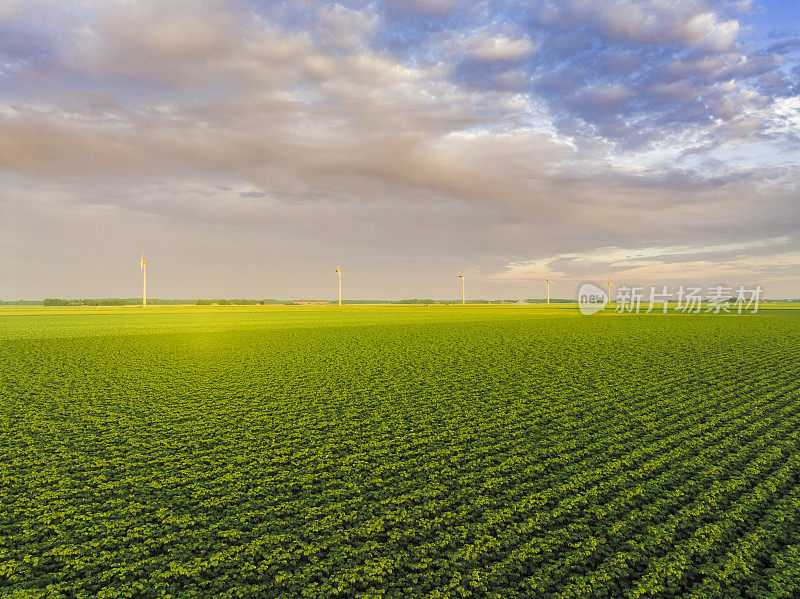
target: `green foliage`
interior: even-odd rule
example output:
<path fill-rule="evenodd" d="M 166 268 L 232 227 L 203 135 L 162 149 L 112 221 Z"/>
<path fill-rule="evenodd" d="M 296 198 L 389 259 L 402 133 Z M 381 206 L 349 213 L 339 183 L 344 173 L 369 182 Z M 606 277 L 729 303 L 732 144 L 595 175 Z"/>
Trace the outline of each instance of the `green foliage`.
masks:
<path fill-rule="evenodd" d="M 98 305 L 103 306 L 122 306 L 126 305 L 126 300 L 119 298 L 105 298 L 98 301 Z"/>
<path fill-rule="evenodd" d="M 435 306 L 283 307 L 141 310 L 123 307 L 116 314 L 85 308 L 0 315 L 0 597 L 483 597 L 492 598 L 567 597 L 754 598 L 800 596 L 800 319 L 794 310 L 765 310 L 753 315 L 580 315 L 566 307 Z"/>
<path fill-rule="evenodd" d="M 262 300 L 242 299 L 204 299 L 192 301 L 195 305 L 206 305 L 204 306 L 213 305 L 259 305 L 264 302 Z"/>
<path fill-rule="evenodd" d="M 44 306 L 66 306 L 70 304 L 70 301 L 61 299 L 53 298 L 46 298 L 42 301 Z"/>

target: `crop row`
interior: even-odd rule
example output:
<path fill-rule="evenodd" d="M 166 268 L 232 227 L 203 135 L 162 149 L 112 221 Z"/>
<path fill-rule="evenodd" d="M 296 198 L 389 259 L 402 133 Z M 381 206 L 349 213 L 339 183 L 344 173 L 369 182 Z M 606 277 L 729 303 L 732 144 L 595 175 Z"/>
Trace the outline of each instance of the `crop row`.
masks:
<path fill-rule="evenodd" d="M 85 596 L 332 597 L 634 597 L 725 596 L 792 596 L 797 563 L 800 391 L 796 342 L 797 322 L 772 314 L 750 320 L 675 316 L 595 319 L 510 317 L 442 323 L 396 321 L 294 326 L 236 328 L 153 333 L 22 338 L 0 346 L 4 394 L 0 408 L 0 503 L 0 587 L 31 597 Z M 719 343 L 702 344 L 712 334 Z"/>

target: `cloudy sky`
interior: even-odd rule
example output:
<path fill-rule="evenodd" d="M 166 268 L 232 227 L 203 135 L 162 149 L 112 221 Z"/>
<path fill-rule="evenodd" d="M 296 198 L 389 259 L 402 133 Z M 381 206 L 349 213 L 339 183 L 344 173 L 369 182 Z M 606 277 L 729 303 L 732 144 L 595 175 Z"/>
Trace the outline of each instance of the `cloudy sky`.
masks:
<path fill-rule="evenodd" d="M 537 283 L 548 272 L 560 284 L 554 294 L 571 297 L 581 281 L 600 281 L 610 270 L 619 284 L 761 284 L 770 296 L 800 296 L 800 22 L 796 0 L 401 0 L 381 2 L 115 1 L 0 1 L 0 298 L 138 296 L 140 288 L 138 260 L 143 246 L 148 260 L 148 293 L 155 297 L 334 297 L 336 263 L 343 257 L 345 298 L 457 297 L 461 289 L 456 274 L 467 264 L 470 295 L 484 298 L 541 296 Z"/>

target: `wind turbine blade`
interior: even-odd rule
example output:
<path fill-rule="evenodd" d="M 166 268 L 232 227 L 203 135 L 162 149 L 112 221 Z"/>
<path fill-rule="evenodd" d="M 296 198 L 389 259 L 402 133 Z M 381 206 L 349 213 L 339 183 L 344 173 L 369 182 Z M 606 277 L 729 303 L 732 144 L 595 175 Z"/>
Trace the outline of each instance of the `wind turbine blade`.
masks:
<path fill-rule="evenodd" d="M 538 286 L 537 284 L 537 288 L 539 286 L 541 286 L 547 281 L 542 281 Z"/>
<path fill-rule="evenodd" d="M 337 270 L 341 269 L 341 266 L 343 257 L 341 257 L 339 263 L 337 267 Z"/>
<path fill-rule="evenodd" d="M 465 274 L 467 264 L 465 264 L 463 269 L 462 270 L 462 275 Z"/>

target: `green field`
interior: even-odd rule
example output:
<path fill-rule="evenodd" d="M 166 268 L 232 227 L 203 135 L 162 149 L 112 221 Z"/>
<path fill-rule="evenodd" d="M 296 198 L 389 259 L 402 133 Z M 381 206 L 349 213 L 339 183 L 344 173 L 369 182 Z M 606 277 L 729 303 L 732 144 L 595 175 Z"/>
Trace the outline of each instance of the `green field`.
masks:
<path fill-rule="evenodd" d="M 0 596 L 7 597 L 587 597 L 800 597 L 800 310 L 777 304 L 745 315 L 580 315 L 573 306 L 394 306 L 106 309 L 0 309 Z"/>

